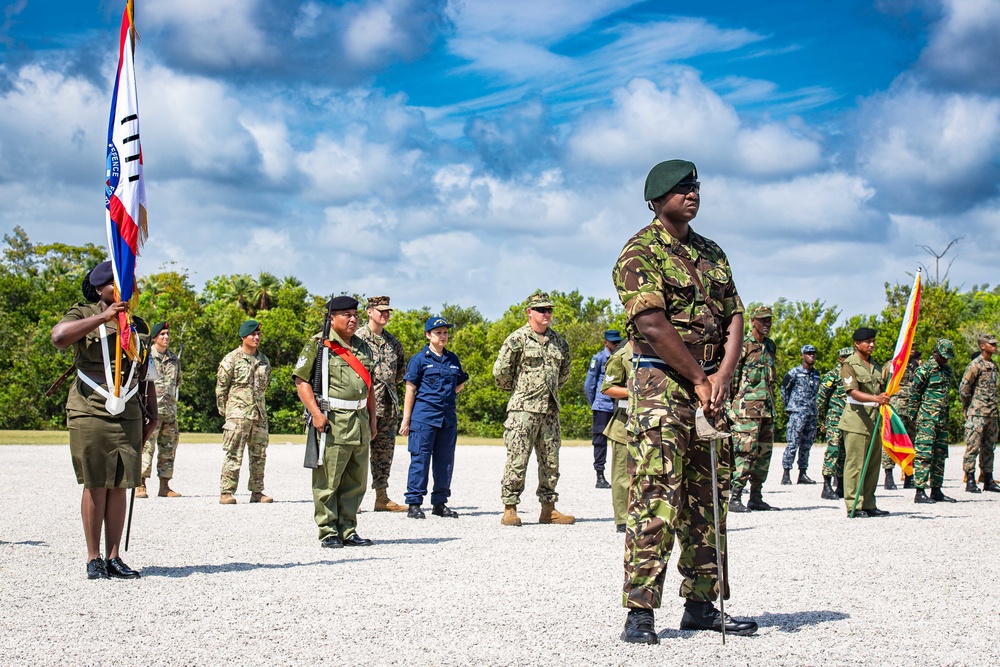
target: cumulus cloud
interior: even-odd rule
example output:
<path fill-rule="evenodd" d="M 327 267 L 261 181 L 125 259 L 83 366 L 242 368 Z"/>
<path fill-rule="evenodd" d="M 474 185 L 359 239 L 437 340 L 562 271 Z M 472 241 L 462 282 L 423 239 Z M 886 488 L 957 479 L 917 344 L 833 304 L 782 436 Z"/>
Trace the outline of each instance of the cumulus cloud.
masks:
<path fill-rule="evenodd" d="M 1000 92 L 1000 42 L 1000 4 L 994 0 L 943 0 L 942 5 L 943 16 L 932 28 L 927 46 L 921 54 L 917 68 L 934 85 L 951 89 L 994 94 Z"/>

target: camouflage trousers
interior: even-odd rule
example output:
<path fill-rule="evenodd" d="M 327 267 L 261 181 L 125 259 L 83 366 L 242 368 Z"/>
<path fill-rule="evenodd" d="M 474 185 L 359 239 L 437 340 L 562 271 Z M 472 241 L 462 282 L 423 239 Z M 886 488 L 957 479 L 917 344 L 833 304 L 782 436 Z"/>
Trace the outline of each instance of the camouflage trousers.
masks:
<path fill-rule="evenodd" d="M 812 412 L 804 411 L 790 412 L 786 430 L 786 446 L 782 459 L 782 468 L 789 471 L 795 462 L 797 452 L 798 466 L 800 470 L 807 470 L 810 452 L 816 436 L 817 426 L 817 415 Z"/>
<path fill-rule="evenodd" d="M 719 441 L 716 452 L 721 535 L 717 536 L 714 529 L 710 443 L 696 440 L 694 433 L 694 412 L 699 403 L 693 391 L 681 385 L 658 367 L 638 365 L 630 387 L 630 394 L 636 396 L 636 409 L 629 422 L 628 465 L 631 480 L 625 544 L 623 607 L 651 609 L 660 607 L 666 570 L 676 537 L 680 550 L 677 566 L 682 578 L 679 595 L 689 600 L 716 600 L 720 594 L 715 549 L 717 542 L 725 555 L 726 513 L 729 494 L 731 449 L 728 438 Z M 721 419 L 716 425 L 726 428 Z M 728 588 L 723 596 L 729 598 Z"/>
<path fill-rule="evenodd" d="M 963 459 L 963 471 L 971 476 L 975 474 L 976 460 L 978 457 L 980 470 L 985 474 L 992 475 L 994 467 L 994 453 L 998 435 L 998 416 L 987 417 L 979 416 L 969 416 L 966 421 L 965 428 L 965 439 L 967 444 Z"/>
<path fill-rule="evenodd" d="M 917 420 L 916 429 L 916 438 L 914 442 L 915 455 L 914 462 L 914 482 L 917 489 L 940 488 L 943 484 L 945 461 L 948 456 L 948 445 L 947 414 L 930 416 L 920 415 Z"/>
<path fill-rule="evenodd" d="M 248 466 L 249 470 L 248 489 L 253 493 L 263 492 L 264 484 L 264 472 L 268 439 L 267 423 L 258 423 L 250 419 L 231 419 L 226 421 L 223 430 L 223 449 L 225 453 L 220 483 L 220 493 L 232 495 L 237 490 L 244 449 L 248 449 Z"/>
<path fill-rule="evenodd" d="M 395 438 L 398 426 L 398 415 L 377 418 L 377 433 L 370 443 L 370 464 L 372 479 L 372 489 L 378 490 L 387 488 L 395 447 Z"/>
<path fill-rule="evenodd" d="M 179 441 L 179 434 L 175 417 L 159 423 L 143 447 L 142 456 L 142 465 L 141 478 L 146 479 L 151 477 L 153 455 L 157 452 L 157 476 L 162 479 L 172 479 L 177 445 Z"/>
<path fill-rule="evenodd" d="M 843 477 L 844 473 L 844 464 L 843 433 L 838 429 L 837 424 L 828 422 L 826 428 L 826 448 L 822 470 L 823 477 Z"/>
<path fill-rule="evenodd" d="M 615 526 L 627 523 L 629 492 L 631 481 L 627 469 L 627 444 L 608 438 L 612 453 L 610 478 L 613 514 Z"/>
<path fill-rule="evenodd" d="M 507 452 L 507 456 L 501 484 L 501 500 L 506 505 L 517 505 L 524 489 L 526 472 L 531 452 L 535 451 L 538 468 L 538 485 L 536 493 L 541 502 L 557 503 L 558 497 L 555 489 L 559 476 L 559 453 L 561 442 L 560 426 L 558 413 L 537 413 L 522 411 L 510 411 L 504 425 L 504 440 Z"/>
<path fill-rule="evenodd" d="M 861 492 L 857 502 L 857 509 L 876 509 L 875 491 L 878 483 L 879 460 L 875 451 L 868 457 L 869 446 L 878 447 L 878 442 L 871 446 L 871 434 L 862 434 L 850 432 L 842 432 L 845 456 L 844 467 L 844 499 L 848 513 L 852 508 L 857 493 L 859 482 L 861 482 Z M 867 457 L 868 465 L 864 466 Z"/>
<path fill-rule="evenodd" d="M 742 492 L 748 482 L 753 486 L 761 486 L 766 481 L 772 455 L 774 435 L 774 423 L 772 418 L 757 419 L 733 417 L 732 424 L 733 441 L 732 454 L 732 487 L 734 495 Z"/>

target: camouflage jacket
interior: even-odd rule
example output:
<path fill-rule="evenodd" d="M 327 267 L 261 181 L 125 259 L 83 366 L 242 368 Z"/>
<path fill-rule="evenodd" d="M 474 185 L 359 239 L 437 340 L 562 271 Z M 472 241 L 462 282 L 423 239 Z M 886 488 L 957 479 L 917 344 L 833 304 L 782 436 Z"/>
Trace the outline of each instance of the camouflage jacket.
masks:
<path fill-rule="evenodd" d="M 836 429 L 846 403 L 846 391 L 841 380 L 839 365 L 822 376 L 816 398 L 817 417 L 819 421 L 823 421 L 825 416 L 826 423 Z"/>
<path fill-rule="evenodd" d="M 991 416 L 996 417 L 998 413 L 998 366 L 993 360 L 987 361 L 980 355 L 968 365 L 963 375 L 959 388 L 959 398 L 967 416 Z"/>
<path fill-rule="evenodd" d="M 940 366 L 934 357 L 920 365 L 914 374 L 912 385 L 912 404 L 910 410 L 910 419 L 916 421 L 918 416 L 937 420 L 946 418 L 948 411 L 948 396 L 952 381 L 952 368 L 947 364 Z"/>
<path fill-rule="evenodd" d="M 730 317 L 744 312 L 744 306 L 737 292 L 727 257 L 718 245 L 689 228 L 689 239 L 685 244 L 670 235 L 659 220 L 654 219 L 650 224 L 637 232 L 625 245 L 613 269 L 612 278 L 627 317 L 627 329 L 631 338 L 638 342 L 646 342 L 634 325 L 635 317 L 646 310 L 663 309 L 667 318 L 687 345 L 722 342 L 724 321 Z"/>
<path fill-rule="evenodd" d="M 550 328 L 545 334 L 536 334 L 527 323 L 510 334 L 502 345 L 493 368 L 493 374 L 498 387 L 511 393 L 507 406 L 507 411 L 522 411 L 544 413 L 559 410 L 559 390 L 569 378 L 571 367 L 569 346 L 563 337 Z"/>
<path fill-rule="evenodd" d="M 375 365 L 372 381 L 377 418 L 395 419 L 399 413 L 398 393 L 395 388 L 403 382 L 407 367 L 407 362 L 402 344 L 386 330 L 381 336 L 375 333 L 366 325 L 358 328 L 355 335 L 367 343 Z"/>
<path fill-rule="evenodd" d="M 228 419 L 252 419 L 266 427 L 267 421 L 265 394 L 271 378 L 271 367 L 267 358 L 258 348 L 256 355 L 251 356 L 243 352 L 242 347 L 238 347 L 225 356 L 218 367 L 216 391 L 218 412 Z"/>
<path fill-rule="evenodd" d="M 774 409 L 775 403 L 773 391 L 776 380 L 775 353 L 776 349 L 775 343 L 769 338 L 765 337 L 763 343 L 758 342 L 751 331 L 744 339 L 741 355 L 736 366 L 731 387 L 731 416 L 742 418 L 775 418 Z"/>
<path fill-rule="evenodd" d="M 151 349 L 151 356 L 155 364 L 159 377 L 155 382 L 159 419 L 163 421 L 176 419 L 178 409 L 177 402 L 178 388 L 181 381 L 181 373 L 179 357 L 175 353 L 168 349 L 161 355 L 153 345 Z"/>
<path fill-rule="evenodd" d="M 816 413 L 816 398 L 820 381 L 820 374 L 815 368 L 807 370 L 804 366 L 800 365 L 789 370 L 783 378 L 780 389 L 783 402 L 788 413 L 798 412 L 809 413 Z"/>

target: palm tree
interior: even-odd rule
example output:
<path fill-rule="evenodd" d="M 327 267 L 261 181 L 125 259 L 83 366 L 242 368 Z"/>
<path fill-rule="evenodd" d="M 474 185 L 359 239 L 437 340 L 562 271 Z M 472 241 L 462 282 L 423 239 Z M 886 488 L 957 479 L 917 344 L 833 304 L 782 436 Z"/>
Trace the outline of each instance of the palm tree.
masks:
<path fill-rule="evenodd" d="M 232 275 L 230 282 L 230 288 L 228 291 L 227 298 L 235 302 L 247 315 L 252 317 L 256 313 L 252 299 L 252 295 L 255 288 L 255 282 L 249 275 L 243 274 Z"/>
<path fill-rule="evenodd" d="M 253 284 L 253 301 L 257 310 L 267 310 L 271 308 L 275 293 L 279 286 L 279 282 L 276 276 L 267 272 L 261 272 L 256 280 Z"/>

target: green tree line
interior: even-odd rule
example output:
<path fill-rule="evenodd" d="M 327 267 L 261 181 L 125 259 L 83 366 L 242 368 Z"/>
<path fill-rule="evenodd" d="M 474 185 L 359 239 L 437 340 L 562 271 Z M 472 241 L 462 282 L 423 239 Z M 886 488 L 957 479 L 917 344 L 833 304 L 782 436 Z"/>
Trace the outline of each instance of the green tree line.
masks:
<path fill-rule="evenodd" d="M 184 269 L 171 265 L 140 279 L 135 312 L 149 322 L 168 321 L 171 333 L 171 348 L 181 356 L 183 379 L 180 389 L 179 428 L 188 432 L 219 432 L 224 421 L 215 408 L 215 376 L 220 359 L 240 343 L 237 333 L 240 323 L 251 316 L 262 323 L 262 350 L 273 364 L 273 378 L 267 397 L 272 433 L 292 433 L 302 431 L 302 411 L 291 376 L 300 348 L 321 328 L 327 295 L 310 294 L 296 276 L 277 277 L 264 271 L 256 276 L 242 274 L 213 277 L 197 292 Z M 51 329 L 72 305 L 82 299 L 80 284 L 87 269 L 106 258 L 102 246 L 33 243 L 19 226 L 4 236 L 5 246 L 0 264 L 0 429 L 65 429 L 64 406 L 67 384 L 47 398 L 44 392 L 73 362 L 70 352 L 56 350 L 48 338 Z M 525 323 L 524 303 L 512 304 L 500 318 L 490 322 L 476 309 L 446 303 L 433 312 L 429 307 L 395 311 L 387 329 L 401 341 L 408 356 L 424 346 L 423 322 L 432 315 L 441 315 L 456 325 L 448 347 L 458 355 L 471 378 L 458 398 L 459 432 L 468 436 L 501 437 L 507 396 L 492 380 L 492 364 L 505 337 Z M 791 302 L 781 298 L 772 305 L 779 377 L 800 362 L 799 348 L 807 342 L 818 347 L 817 366 L 823 372 L 837 363 L 837 348 L 851 346 L 851 332 L 858 326 L 871 326 L 880 332 L 874 357 L 881 362 L 891 355 L 910 288 L 907 284 L 885 284 L 886 304 L 880 313 L 848 315 L 820 300 Z M 590 358 L 601 349 L 601 331 L 610 328 L 624 329 L 624 315 L 619 304 L 574 292 L 550 292 L 554 303 L 553 328 L 566 337 L 572 353 L 572 373 L 560 394 L 562 431 L 568 438 L 590 438 L 590 411 L 582 389 Z M 916 345 L 927 358 L 937 337 L 948 337 L 956 343 L 955 371 L 959 377 L 976 346 L 975 339 L 983 331 L 1000 331 L 1000 287 L 976 286 L 964 292 L 947 281 L 925 284 Z M 961 440 L 961 411 L 953 391 L 951 430 L 954 440 Z M 778 438 L 782 438 L 786 417 L 779 399 Z"/>

